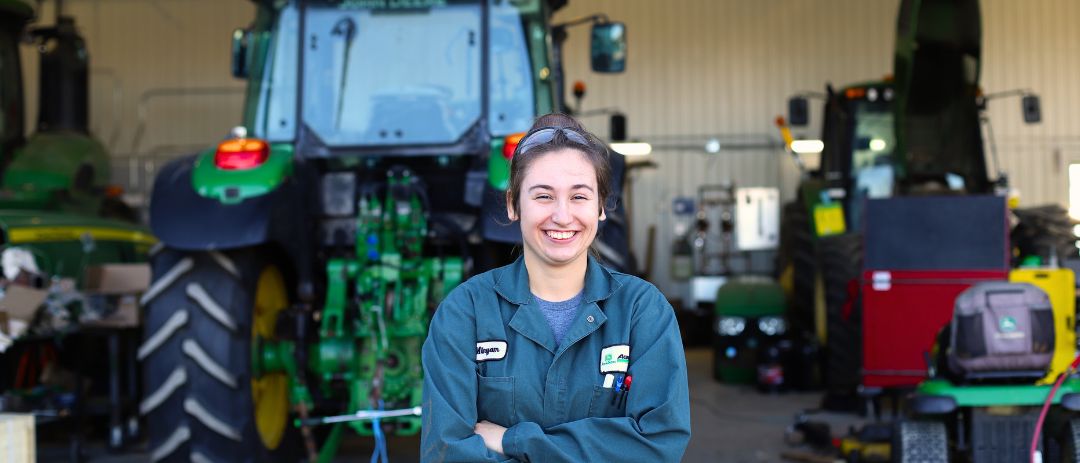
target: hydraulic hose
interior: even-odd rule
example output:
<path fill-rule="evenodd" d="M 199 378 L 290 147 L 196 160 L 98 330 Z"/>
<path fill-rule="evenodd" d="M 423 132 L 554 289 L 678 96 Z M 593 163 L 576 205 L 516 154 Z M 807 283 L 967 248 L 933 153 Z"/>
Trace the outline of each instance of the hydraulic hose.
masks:
<path fill-rule="evenodd" d="M 1041 457 L 1036 459 L 1036 453 L 1043 423 L 1044 423 L 1049 408 L 1057 391 L 1066 378 L 1068 378 L 1080 365 L 1080 355 L 1078 355 L 1070 365 L 1068 369 L 1058 377 L 1049 393 L 1043 405 L 1035 427 L 1030 446 L 1029 454 L 1031 463 L 1041 463 Z"/>

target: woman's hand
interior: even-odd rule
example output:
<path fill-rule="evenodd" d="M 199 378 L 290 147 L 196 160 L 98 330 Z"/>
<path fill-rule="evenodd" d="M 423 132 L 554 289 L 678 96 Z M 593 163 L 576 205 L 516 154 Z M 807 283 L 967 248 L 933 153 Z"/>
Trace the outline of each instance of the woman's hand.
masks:
<path fill-rule="evenodd" d="M 506 431 L 505 427 L 489 422 L 485 420 L 480 422 L 475 425 L 474 430 L 476 434 L 481 436 L 487 448 L 499 454 L 503 454 L 502 438 Z"/>

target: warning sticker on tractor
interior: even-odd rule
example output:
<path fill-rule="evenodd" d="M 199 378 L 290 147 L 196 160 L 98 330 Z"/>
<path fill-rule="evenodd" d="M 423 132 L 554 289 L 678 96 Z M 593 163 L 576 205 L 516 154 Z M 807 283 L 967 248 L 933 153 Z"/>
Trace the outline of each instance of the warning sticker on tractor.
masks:
<path fill-rule="evenodd" d="M 814 220 L 817 236 L 821 237 L 840 234 L 846 232 L 846 227 L 843 210 L 842 206 L 837 202 L 832 204 L 821 204 L 815 205 L 813 212 Z"/>

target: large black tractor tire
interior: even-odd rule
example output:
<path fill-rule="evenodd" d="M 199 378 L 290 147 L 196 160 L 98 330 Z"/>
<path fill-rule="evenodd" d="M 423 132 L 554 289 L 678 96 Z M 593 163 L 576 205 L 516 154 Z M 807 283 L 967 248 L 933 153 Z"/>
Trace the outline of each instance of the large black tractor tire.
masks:
<path fill-rule="evenodd" d="M 790 302 L 789 317 L 794 329 L 801 332 L 815 333 L 814 308 L 815 280 L 818 274 L 815 242 L 806 208 L 798 201 L 785 204 L 782 213 L 780 247 L 777 267 L 782 277 L 785 272 L 791 272 Z"/>
<path fill-rule="evenodd" d="M 1064 426 L 1058 442 L 1061 450 L 1061 461 L 1068 463 L 1080 463 L 1080 419 L 1074 418 L 1068 422 L 1067 426 Z"/>
<path fill-rule="evenodd" d="M 139 409 L 146 419 L 152 461 L 237 462 L 287 461 L 295 454 L 297 441 L 293 427 L 288 425 L 287 381 L 283 374 L 252 377 L 252 354 L 253 334 L 272 335 L 275 314 L 286 306 L 288 298 L 283 276 L 265 255 L 254 251 L 187 253 L 164 248 L 152 257 L 153 283 L 141 299 L 145 310 L 144 336 L 138 354 L 143 364 L 144 397 Z"/>
<path fill-rule="evenodd" d="M 893 444 L 891 450 L 891 458 L 894 463 L 949 463 L 948 433 L 945 424 L 939 421 L 922 420 L 898 421 L 893 437 Z"/>
<path fill-rule="evenodd" d="M 863 257 L 861 235 L 851 233 L 821 238 L 819 242 L 820 267 L 824 283 L 827 334 L 825 348 L 825 385 L 829 394 L 853 397 L 861 380 L 860 373 L 862 362 L 862 306 L 859 294 L 859 281 Z"/>

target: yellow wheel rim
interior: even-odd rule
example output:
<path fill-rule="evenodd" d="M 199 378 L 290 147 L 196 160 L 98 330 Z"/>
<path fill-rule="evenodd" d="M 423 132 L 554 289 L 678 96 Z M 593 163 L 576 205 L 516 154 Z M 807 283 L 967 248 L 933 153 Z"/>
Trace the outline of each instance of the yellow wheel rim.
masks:
<path fill-rule="evenodd" d="M 281 443 L 288 417 L 288 378 L 284 372 L 262 374 L 259 378 L 252 378 L 251 385 L 257 431 L 265 447 L 271 449 L 276 449 Z M 283 278 L 279 270 L 270 265 L 262 271 L 257 282 L 253 311 L 252 334 L 253 347 L 256 338 L 273 339 L 275 326 L 278 314 L 287 307 L 288 301 Z"/>

